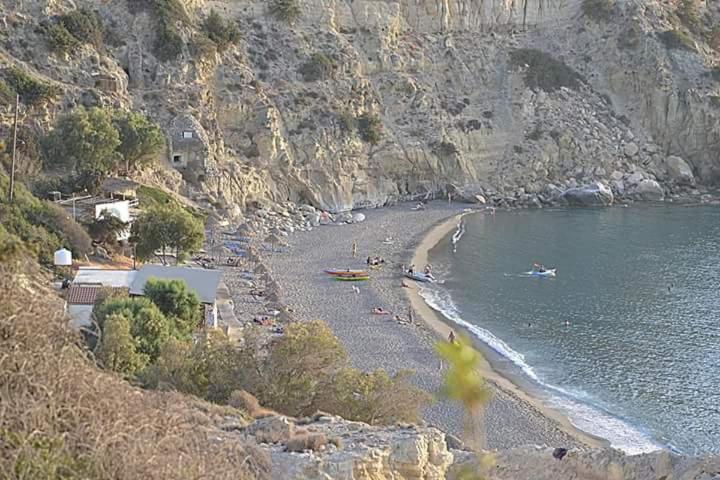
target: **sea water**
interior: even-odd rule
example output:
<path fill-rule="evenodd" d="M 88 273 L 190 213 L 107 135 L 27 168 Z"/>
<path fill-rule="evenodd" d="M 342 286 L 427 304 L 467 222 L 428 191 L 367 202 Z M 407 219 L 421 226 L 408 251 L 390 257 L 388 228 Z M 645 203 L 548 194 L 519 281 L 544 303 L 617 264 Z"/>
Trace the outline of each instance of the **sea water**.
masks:
<path fill-rule="evenodd" d="M 466 329 L 492 353 L 490 359 L 496 368 L 538 392 L 545 402 L 565 412 L 577 427 L 609 440 L 613 446 L 634 454 L 663 447 L 689 454 L 720 451 L 720 209 L 711 207 L 643 206 L 626 208 L 516 211 L 465 216 L 461 227 L 430 251 L 430 259 L 443 283 L 425 287 L 421 294 L 429 304 Z M 526 275 L 535 261 L 558 269 L 556 278 L 540 278 Z"/>

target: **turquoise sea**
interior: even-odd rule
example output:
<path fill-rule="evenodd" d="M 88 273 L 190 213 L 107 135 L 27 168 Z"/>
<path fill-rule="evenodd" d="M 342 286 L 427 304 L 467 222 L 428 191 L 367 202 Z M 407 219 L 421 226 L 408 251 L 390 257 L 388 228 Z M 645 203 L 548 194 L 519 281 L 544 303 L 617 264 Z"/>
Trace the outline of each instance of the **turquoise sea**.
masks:
<path fill-rule="evenodd" d="M 464 216 L 462 227 L 431 250 L 430 259 L 443 283 L 426 287 L 421 293 L 428 303 L 451 320 L 466 327 L 487 352 L 494 367 L 541 396 L 545 402 L 567 413 L 577 427 L 607 439 L 615 446 L 631 453 L 667 448 L 689 454 L 709 452 L 720 453 L 720 208 L 665 205 L 567 210 L 526 210 Z M 538 278 L 525 275 L 535 261 L 557 268 L 557 278 Z"/>

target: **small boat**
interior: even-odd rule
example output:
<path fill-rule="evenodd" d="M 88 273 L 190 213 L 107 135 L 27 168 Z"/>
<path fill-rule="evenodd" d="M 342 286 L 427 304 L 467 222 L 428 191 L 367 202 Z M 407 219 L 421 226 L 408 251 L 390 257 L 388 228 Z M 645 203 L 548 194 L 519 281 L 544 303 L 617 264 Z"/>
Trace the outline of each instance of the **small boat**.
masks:
<path fill-rule="evenodd" d="M 406 272 L 405 271 L 404 276 L 413 280 L 421 282 L 431 283 L 435 282 L 435 278 L 431 276 L 429 276 L 423 273 L 412 273 Z"/>
<path fill-rule="evenodd" d="M 532 276 L 545 277 L 555 277 L 556 275 L 556 269 L 554 268 L 552 269 L 546 269 L 545 271 L 533 270 L 527 273 Z"/>
<path fill-rule="evenodd" d="M 325 269 L 324 273 L 334 276 L 367 276 L 368 272 L 364 270 L 340 269 Z"/>
<path fill-rule="evenodd" d="M 358 275 L 348 276 L 337 275 L 333 276 L 334 279 L 340 281 L 364 281 L 369 280 L 369 276 L 365 275 L 366 276 L 356 276 Z"/>

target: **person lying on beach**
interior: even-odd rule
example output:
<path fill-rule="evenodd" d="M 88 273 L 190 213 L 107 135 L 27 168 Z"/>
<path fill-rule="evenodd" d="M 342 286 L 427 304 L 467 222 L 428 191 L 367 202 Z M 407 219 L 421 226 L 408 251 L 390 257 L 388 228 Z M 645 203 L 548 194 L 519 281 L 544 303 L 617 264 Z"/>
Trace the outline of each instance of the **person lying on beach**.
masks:
<path fill-rule="evenodd" d="M 267 326 L 272 325 L 272 321 L 269 317 L 265 316 L 257 316 L 253 318 L 253 322 L 263 326 Z"/>
<path fill-rule="evenodd" d="M 391 313 L 381 307 L 376 307 L 372 309 L 372 313 L 374 314 L 383 315 L 388 315 Z"/>
<path fill-rule="evenodd" d="M 254 288 L 249 291 L 250 295 L 257 296 L 261 297 L 264 296 L 264 291 Z"/>

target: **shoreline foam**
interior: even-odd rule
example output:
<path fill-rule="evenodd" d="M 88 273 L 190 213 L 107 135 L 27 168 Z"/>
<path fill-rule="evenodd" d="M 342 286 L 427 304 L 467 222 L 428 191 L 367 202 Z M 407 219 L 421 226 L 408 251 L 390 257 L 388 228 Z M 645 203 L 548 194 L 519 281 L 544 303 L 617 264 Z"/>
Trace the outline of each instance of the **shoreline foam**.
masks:
<path fill-rule="evenodd" d="M 566 415 L 547 406 L 542 401 L 520 387 L 493 369 L 489 362 L 484 357 L 479 369 L 482 376 L 490 383 L 504 392 L 526 403 L 542 415 L 548 418 L 557 424 L 558 428 L 578 441 L 591 447 L 606 447 L 610 445 L 609 441 L 582 430 L 575 426 Z M 451 331 L 460 329 L 465 330 L 464 326 L 446 318 L 439 312 L 433 309 L 420 294 L 420 287 L 415 285 L 405 290 L 412 307 L 428 328 L 441 339 L 447 339 Z M 452 230 L 458 228 L 463 217 L 471 212 L 464 212 L 450 218 L 431 228 L 424 236 L 413 252 L 411 263 L 420 266 L 427 264 L 429 251 L 449 235 Z"/>

